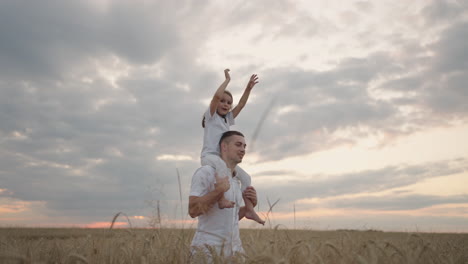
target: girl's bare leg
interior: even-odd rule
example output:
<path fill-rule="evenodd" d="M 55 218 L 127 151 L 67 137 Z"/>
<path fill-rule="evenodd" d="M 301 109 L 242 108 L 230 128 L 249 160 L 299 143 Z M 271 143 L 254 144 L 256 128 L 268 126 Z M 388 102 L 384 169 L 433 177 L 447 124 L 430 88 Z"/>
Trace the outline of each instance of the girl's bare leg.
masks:
<path fill-rule="evenodd" d="M 233 208 L 235 204 L 233 201 L 230 201 L 225 198 L 225 194 L 223 194 L 223 195 L 218 201 L 218 206 L 220 209 L 229 208 Z M 218 177 L 218 173 L 216 173 L 215 176 L 216 182 L 217 182 L 222 178 L 224 177 Z"/>
<path fill-rule="evenodd" d="M 244 196 L 244 201 L 246 210 L 245 213 L 245 217 L 248 219 L 253 220 L 259 223 L 260 224 L 264 225 L 265 221 L 261 219 L 255 211 L 252 203 L 249 199 Z"/>
<path fill-rule="evenodd" d="M 227 200 L 224 196 L 224 194 L 218 201 L 218 206 L 220 209 L 229 208 L 233 208 L 235 204 L 235 202 Z"/>

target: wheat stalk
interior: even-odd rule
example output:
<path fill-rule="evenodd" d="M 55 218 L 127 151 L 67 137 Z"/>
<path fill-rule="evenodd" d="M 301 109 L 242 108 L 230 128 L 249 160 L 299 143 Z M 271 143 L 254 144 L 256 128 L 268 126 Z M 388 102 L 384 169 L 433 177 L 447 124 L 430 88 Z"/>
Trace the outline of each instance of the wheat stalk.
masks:
<path fill-rule="evenodd" d="M 313 255 L 313 256 L 318 259 L 318 260 L 320 264 L 324 264 L 324 262 L 320 255 L 316 254 Z"/>
<path fill-rule="evenodd" d="M 271 229 L 271 225 L 270 218 L 269 216 L 272 211 L 274 206 L 281 200 L 279 199 L 277 199 L 272 205 L 270 202 L 268 197 L 267 196 L 267 201 L 269 206 L 269 210 L 268 210 L 265 218 L 267 219 L 270 227 Z"/>
<path fill-rule="evenodd" d="M 335 247 L 332 243 L 328 242 L 324 244 L 326 245 L 324 246 L 327 246 L 331 248 L 336 253 L 341 257 L 343 257 L 342 255 L 336 247 L 336 245 Z"/>
<path fill-rule="evenodd" d="M 112 229 L 114 225 L 117 218 L 121 215 L 125 216 L 127 220 L 130 227 L 131 229 L 132 227 L 130 220 L 127 215 L 121 212 L 118 212 L 113 218 L 111 222 L 111 224 L 109 229 Z"/>
<path fill-rule="evenodd" d="M 293 203 L 293 209 L 294 223 L 294 229 L 296 229 L 296 212 L 295 203 Z"/>
<path fill-rule="evenodd" d="M 87 259 L 83 256 L 78 254 L 71 254 L 67 257 L 70 259 L 74 259 L 81 262 L 88 264 L 89 263 Z"/>
<path fill-rule="evenodd" d="M 21 263 L 27 263 L 29 262 L 27 258 L 25 256 L 14 254 L 2 254 L 1 256 L 0 254 L 0 259 L 5 260 L 17 260 Z"/>
<path fill-rule="evenodd" d="M 176 168 L 178 183 L 180 199 L 181 216 L 181 220 L 185 220 L 183 219 L 185 218 L 184 215 L 184 210 L 182 204 L 182 190 L 181 185 L 180 174 L 178 168 Z M 181 221 L 183 222 L 185 221 Z"/>
<path fill-rule="evenodd" d="M 368 264 L 368 263 L 365 259 L 365 258 L 358 254 L 356 254 L 357 260 L 360 264 Z"/>
<path fill-rule="evenodd" d="M 267 118 L 273 107 L 276 101 L 276 95 L 270 102 L 266 109 L 265 110 L 262 114 L 259 121 L 256 126 L 252 136 L 252 138 L 250 142 L 250 148 L 253 153 L 254 149 L 254 146 L 264 122 Z"/>

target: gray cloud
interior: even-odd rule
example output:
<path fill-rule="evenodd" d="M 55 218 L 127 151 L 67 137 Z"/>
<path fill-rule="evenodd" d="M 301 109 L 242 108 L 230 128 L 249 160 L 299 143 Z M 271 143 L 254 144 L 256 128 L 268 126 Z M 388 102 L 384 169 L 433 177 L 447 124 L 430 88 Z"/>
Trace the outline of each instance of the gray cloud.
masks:
<path fill-rule="evenodd" d="M 452 19 L 457 18 L 461 15 L 466 11 L 467 3 L 463 1 L 454 1 L 456 2 L 448 1 L 442 1 L 432 0 L 430 4 L 424 7 L 421 12 L 424 16 L 428 24 L 431 24 L 435 22 L 447 21 Z"/>
<path fill-rule="evenodd" d="M 450 120 L 465 120 L 467 93 L 464 84 L 468 75 L 466 61 L 468 61 L 466 49 L 467 25 L 457 17 L 447 18 L 451 23 L 442 28 L 438 37 L 431 44 L 423 45 L 414 39 L 408 39 L 398 35 L 389 37 L 402 52 L 396 57 L 383 51 L 374 53 L 365 58 L 350 58 L 342 60 L 336 67 L 324 72 L 307 71 L 299 69 L 283 68 L 272 69 L 263 73 L 267 81 L 261 84 L 269 89 L 255 91 L 268 100 L 252 111 L 262 113 L 267 106 L 268 101 L 279 98 L 265 121 L 255 144 L 257 149 L 265 159 L 279 159 L 331 147 L 337 144 L 352 144 L 352 140 L 344 138 L 334 138 L 330 135 L 337 130 L 363 126 L 375 131 L 380 131 L 395 138 L 435 126 L 447 126 Z M 389 99 L 377 99 L 371 95 L 371 91 L 390 92 L 399 91 L 403 95 Z M 285 106 L 296 106 L 296 110 L 278 117 L 278 110 Z M 401 107 L 410 107 L 417 111 L 418 115 L 407 115 Z M 372 87 L 372 83 L 385 80 L 380 86 Z M 317 136 L 317 131 L 326 131 L 325 135 Z M 438 18 L 431 18 L 432 23 L 436 23 Z M 256 123 L 251 123 L 251 127 L 255 127 Z"/>
<path fill-rule="evenodd" d="M 322 180 L 313 180 L 314 176 L 304 177 L 300 180 L 293 180 L 276 186 L 272 185 L 261 186 L 257 186 L 257 190 L 265 196 L 275 199 L 280 198 L 282 202 L 282 206 L 290 207 L 290 203 L 296 200 L 308 198 L 329 198 L 342 195 L 348 195 L 371 191 L 374 192 L 386 191 L 414 184 L 430 178 L 441 177 L 463 172 L 468 169 L 468 164 L 466 159 L 455 160 L 408 166 L 406 165 L 388 167 L 376 170 L 363 171 L 355 173 L 349 173 L 338 175 L 321 175 Z M 395 194 L 395 202 L 402 197 L 412 197 L 408 194 Z M 427 199 L 427 204 L 436 204 L 437 196 L 432 199 Z M 355 206 L 360 206 L 357 202 L 361 201 L 361 198 L 356 198 Z M 385 199 L 380 200 L 374 199 L 376 203 L 382 203 Z M 342 206 L 345 207 L 346 201 L 341 201 Z M 395 206 L 402 206 L 402 204 L 395 203 Z M 285 190 L 294 190 L 293 192 L 283 191 Z M 423 200 L 423 196 L 419 196 Z M 390 206 L 390 201 L 387 206 Z"/>
<path fill-rule="evenodd" d="M 355 8 L 359 11 L 364 12 L 368 12 L 372 10 L 374 6 L 373 6 L 371 2 L 364 1 L 360 1 L 355 3 Z"/>
<path fill-rule="evenodd" d="M 176 82 L 205 78 L 214 79 L 212 74 L 200 68 L 180 78 L 166 80 L 146 77 L 147 73 L 138 70 L 134 73 L 144 77 L 117 81 L 119 87 L 113 87 L 95 71 L 100 68 L 89 62 L 94 59 L 104 65 L 113 65 L 112 55 L 134 66 L 142 66 L 161 61 L 164 70 L 174 72 L 177 62 L 192 68 L 195 52 L 186 58 L 180 57 L 183 50 L 196 42 L 180 44 L 177 31 L 164 12 L 178 7 L 163 2 L 142 6 L 124 2 L 112 3 L 103 13 L 82 3 L 38 3 L 34 8 L 27 2 L 9 1 L 1 3 L 0 49 L 1 89 L 0 117 L 1 155 L 1 188 L 5 188 L 10 197 L 25 201 L 44 201 L 49 211 L 94 221 L 111 216 L 120 210 L 130 214 L 143 209 L 146 189 L 161 186 L 153 199 L 176 200 L 179 191 L 174 168 L 180 166 L 186 194 L 189 178 L 197 163 L 188 161 L 178 163 L 155 160 L 157 156 L 163 154 L 183 154 L 197 157 L 199 147 L 186 132 L 198 125 L 202 112 L 197 115 L 193 110 L 201 96 L 185 92 L 176 87 Z M 171 62 L 162 58 L 162 53 L 173 58 Z M 201 140 L 201 127 L 195 136 Z M 194 85 L 195 92 L 203 85 Z M 93 81 L 84 83 L 83 77 Z M 163 201 L 162 206 L 173 206 Z M 167 77 L 178 77 L 173 74 Z"/>
<path fill-rule="evenodd" d="M 47 2 L 1 1 L 0 9 L 0 188 L 9 190 L 0 195 L 26 201 L 44 201 L 50 214 L 67 215 L 91 221 L 107 220 L 119 210 L 131 214 L 145 209 L 144 201 L 148 199 L 161 200 L 166 212 L 172 212 L 179 195 L 176 168 L 182 173 L 182 193 L 187 194 L 192 173 L 196 169 L 202 142 L 201 117 L 207 106 L 200 102 L 210 97 L 222 79 L 222 72 L 212 72 L 196 60 L 205 54 L 206 40 L 216 33 L 244 28 L 256 21 L 262 31 L 257 40 L 295 37 L 306 38 L 330 33 L 335 26 L 303 13 L 291 1 L 262 2 L 269 5 L 269 12 L 265 12 L 262 3 L 228 6 L 190 1 L 157 1 L 143 5 L 123 1 L 111 2 L 101 10 L 83 2 Z M 254 90 L 256 101 L 245 108 L 234 128 L 244 132 L 250 140 L 262 114 L 276 97 L 255 144 L 255 148 L 265 161 L 313 152 L 341 144 L 352 144 L 352 138 L 337 138 L 332 136 L 337 130 L 366 125 L 370 130 L 403 133 L 400 124 L 415 123 L 422 127 L 427 117 L 415 121 L 401 114 L 399 106 L 427 107 L 439 114 L 458 114 L 466 112 L 466 59 L 465 45 L 466 24 L 448 19 L 457 10 L 437 13 L 437 9 L 425 9 L 427 23 L 446 17 L 446 27 L 435 42 L 428 46 L 396 36 L 391 39 L 408 58 L 401 60 L 384 51 L 377 51 L 365 57 L 347 57 L 328 70 L 322 72 L 292 67 L 260 67 L 261 82 Z M 403 186 L 434 175 L 446 175 L 463 167 L 436 163 L 429 166 L 393 167 L 334 177 L 322 182 L 295 182 L 279 187 L 258 188 L 272 198 L 283 190 L 296 190 L 281 197 L 284 203 L 307 197 L 328 197 L 345 193 L 357 193 L 368 189 L 383 190 Z M 378 100 L 371 96 L 371 84 L 382 78 L 388 81 L 375 89 L 418 92 L 418 96 L 399 98 L 390 101 Z M 247 63 L 235 74 L 246 81 L 250 73 L 258 71 L 259 65 Z M 163 154 L 186 155 L 194 159 L 190 161 L 163 161 L 155 158 Z M 123 72 L 111 84 L 101 72 L 104 68 Z M 360 10 L 373 10 L 371 5 L 361 2 L 355 7 Z M 412 73 L 409 68 L 426 65 L 422 73 Z M 293 111 L 279 114 L 286 107 L 293 107 Z M 264 176 L 272 176 L 276 172 L 264 172 Z M 425 56 L 426 52 L 433 52 L 433 57 Z M 407 72 L 409 77 L 397 78 Z M 231 87 L 236 92 L 243 88 Z M 286 167 L 282 172 L 291 173 Z"/>
<path fill-rule="evenodd" d="M 441 196 L 429 195 L 409 195 L 397 196 L 391 195 L 393 196 L 368 196 L 356 198 L 350 198 L 333 201 L 327 204 L 328 207 L 345 208 L 373 209 L 382 210 L 410 210 L 419 209 L 442 204 L 465 204 L 468 200 L 468 195 Z"/>
<path fill-rule="evenodd" d="M 273 171 L 264 171 L 254 174 L 257 176 L 255 177 L 266 176 L 270 176 L 287 175 L 291 175 L 296 173 L 294 171 L 282 170 L 275 170 Z"/>
<path fill-rule="evenodd" d="M 340 129 L 365 125 L 380 130 L 393 125 L 393 120 L 398 114 L 398 110 L 392 105 L 387 102 L 374 99 L 370 96 L 367 86 L 370 81 L 382 74 L 400 71 L 389 58 L 379 53 L 373 55 L 366 59 L 348 59 L 339 64 L 336 69 L 326 72 L 310 72 L 293 69 L 277 69 L 265 73 L 267 81 L 261 86 L 268 87 L 267 90 L 255 91 L 265 98 L 277 98 L 275 108 L 270 110 L 270 114 L 259 135 L 256 149 L 266 159 L 278 159 L 319 150 L 341 142 L 351 143 L 346 140 L 333 138 L 328 135 Z M 299 110 L 278 115 L 277 109 L 291 105 Z M 265 105 L 268 101 L 264 100 L 262 106 L 254 106 L 253 112 L 263 112 Z M 272 91 L 276 97 L 271 96 Z M 254 122 L 250 126 L 255 127 Z"/>
<path fill-rule="evenodd" d="M 428 25 L 441 28 L 438 37 L 431 43 L 427 45 L 408 44 L 403 50 L 407 58 L 404 63 L 408 69 L 408 73 L 402 77 L 389 79 L 381 88 L 385 90 L 394 90 L 407 93 L 405 95 L 409 100 L 404 104 L 428 110 L 432 114 L 453 118 L 461 118 L 460 113 L 466 113 L 466 89 L 463 84 L 466 78 L 468 67 L 467 63 L 468 57 L 466 40 L 468 36 L 467 23 L 462 19 L 462 15 L 467 13 L 466 4 L 461 2 L 434 1 L 431 5 L 428 5 L 421 11 Z M 410 68 L 418 68 L 422 70 L 413 73 Z M 398 104 L 402 100 L 398 98 L 394 101 Z"/>
<path fill-rule="evenodd" d="M 420 47 L 434 54 L 435 55 L 421 59 L 414 60 L 419 62 L 419 66 L 426 70 L 405 77 L 393 79 L 384 84 L 382 88 L 408 93 L 407 98 L 396 98 L 393 102 L 416 107 L 421 109 L 425 109 L 435 115 L 447 116 L 450 118 L 458 118 L 462 117 L 459 113 L 466 113 L 467 109 L 465 101 L 467 100 L 466 77 L 468 74 L 467 55 L 467 47 L 465 39 L 468 38 L 467 23 L 457 23 L 442 32 L 439 40 L 428 47 Z M 426 118 L 430 121 L 430 116 Z"/>
<path fill-rule="evenodd" d="M 88 60 L 114 54 L 133 63 L 153 63 L 167 50 L 179 42 L 170 25 L 157 20 L 164 18 L 161 6 L 157 3 L 145 9 L 140 6 L 124 2 L 113 2 L 104 14 L 88 6 L 84 3 L 52 1 L 47 2 L 3 1 L 0 13 L 2 20 L 0 31 L 2 38 L 0 53 L 0 68 L 3 76 L 21 78 L 24 73 L 30 78 L 37 75 L 49 78 L 60 78 L 69 71 L 77 68 Z"/>
<path fill-rule="evenodd" d="M 468 37 L 468 31 L 467 27 L 468 23 L 462 22 L 454 25 L 450 27 L 442 32 L 440 40 L 434 44 L 432 49 L 435 54 L 433 68 L 437 73 L 448 73 L 456 71 L 466 71 L 468 66 L 467 58 L 468 60 L 468 55 L 466 51 L 467 45 L 463 40 L 466 40 Z"/>

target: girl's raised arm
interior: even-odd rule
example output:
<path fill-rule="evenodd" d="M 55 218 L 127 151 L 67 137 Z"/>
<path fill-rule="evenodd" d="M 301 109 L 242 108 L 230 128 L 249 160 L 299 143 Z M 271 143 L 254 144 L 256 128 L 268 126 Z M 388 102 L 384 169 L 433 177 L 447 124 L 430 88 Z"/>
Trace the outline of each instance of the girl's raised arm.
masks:
<path fill-rule="evenodd" d="M 237 116 L 247 103 L 250 93 L 250 92 L 254 86 L 258 83 L 258 76 L 255 74 L 253 74 L 250 78 L 250 79 L 239 102 L 236 107 L 232 110 L 233 117 L 236 118 Z"/>
<path fill-rule="evenodd" d="M 225 90 L 227 86 L 230 81 L 229 69 L 225 69 L 224 72 L 226 80 L 225 78 L 225 80 L 219 87 L 216 91 L 211 101 L 210 106 L 210 113 L 212 116 L 216 112 L 217 108 L 218 105 L 221 100 Z"/>

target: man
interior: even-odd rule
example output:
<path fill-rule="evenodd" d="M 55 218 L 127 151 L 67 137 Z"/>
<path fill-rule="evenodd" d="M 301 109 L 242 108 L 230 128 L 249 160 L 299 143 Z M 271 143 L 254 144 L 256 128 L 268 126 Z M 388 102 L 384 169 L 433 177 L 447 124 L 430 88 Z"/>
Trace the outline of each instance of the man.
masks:
<path fill-rule="evenodd" d="M 238 181 L 235 171 L 237 164 L 241 163 L 245 152 L 246 143 L 243 134 L 237 131 L 228 131 L 222 134 L 219 144 L 221 159 L 225 161 L 227 166 L 230 170 L 230 178 L 223 175 L 217 175 L 213 167 L 206 165 L 198 169 L 193 175 L 189 199 L 189 213 L 192 218 L 198 217 L 198 227 L 196 232 L 192 241 L 191 249 L 192 257 L 204 255 L 209 258 L 213 258 L 212 251 L 213 249 L 219 256 L 230 257 L 244 252 L 239 235 L 239 227 L 238 223 L 245 215 L 245 206 L 243 206 L 243 195 L 252 202 L 255 207 L 257 203 L 256 190 L 252 187 L 248 187 L 242 195 L 239 179 Z M 228 200 L 235 202 L 235 207 L 221 209 L 217 206 L 214 206 L 224 194 Z"/>

